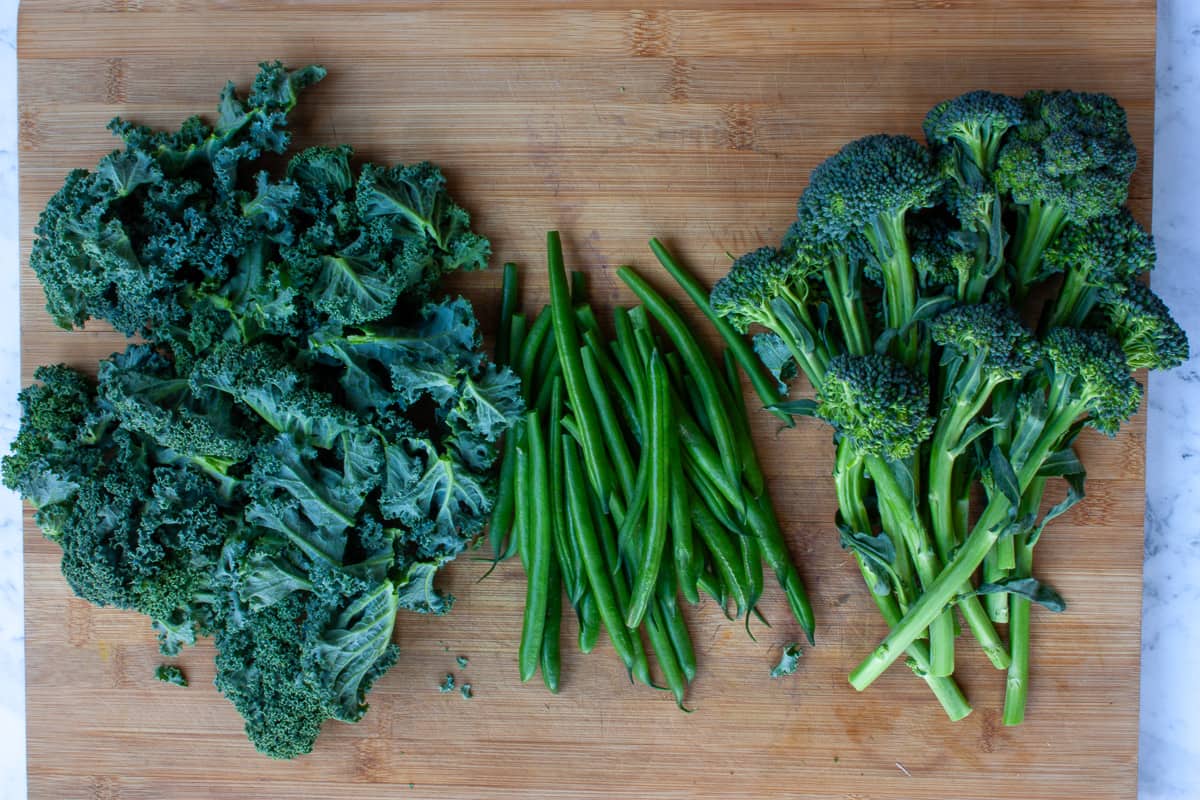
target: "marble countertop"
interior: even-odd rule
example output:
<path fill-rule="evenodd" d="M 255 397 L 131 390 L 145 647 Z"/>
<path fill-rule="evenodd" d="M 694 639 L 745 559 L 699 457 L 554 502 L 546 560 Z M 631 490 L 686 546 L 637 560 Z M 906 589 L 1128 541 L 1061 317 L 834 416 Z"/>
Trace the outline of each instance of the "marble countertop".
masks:
<path fill-rule="evenodd" d="M 1200 525 L 1200 473 L 1193 473 L 1193 458 L 1200 454 L 1200 415 L 1190 416 L 1189 410 L 1200 405 L 1200 354 L 1178 369 L 1150 377 L 1149 402 L 1142 651 L 1139 800 L 1188 800 L 1200 796 L 1200 684 L 1193 673 L 1200 662 Z M 1200 4 L 1192 0 L 1159 0 L 1153 227 L 1160 257 L 1151 284 L 1165 298 L 1192 339 L 1194 352 L 1200 351 L 1200 225 L 1200 153 L 1194 143 L 1200 136 Z M 17 0 L 0 0 L 0 452 L 6 451 L 20 420 L 15 398 L 19 383 L 17 167 L 16 32 Z M 24 678 L 21 505 L 11 493 L 0 489 L 0 799 L 25 797 Z"/>

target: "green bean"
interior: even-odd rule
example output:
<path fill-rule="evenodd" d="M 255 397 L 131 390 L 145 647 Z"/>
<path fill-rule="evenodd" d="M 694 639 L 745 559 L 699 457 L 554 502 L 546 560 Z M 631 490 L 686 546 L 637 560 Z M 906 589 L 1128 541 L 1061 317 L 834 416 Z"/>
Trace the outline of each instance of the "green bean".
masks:
<path fill-rule="evenodd" d="M 583 347 L 580 354 L 581 361 L 589 388 L 593 395 L 600 418 L 601 425 L 608 451 L 627 501 L 632 501 L 634 491 L 635 475 L 632 459 L 614 407 L 595 355 L 589 347 Z"/>
<path fill-rule="evenodd" d="M 754 609 L 762 595 L 764 587 L 764 576 L 762 555 L 758 540 L 750 535 L 736 536 L 743 572 L 747 579 L 747 609 Z"/>
<path fill-rule="evenodd" d="M 680 354 L 689 373 L 697 380 L 702 402 L 714 427 L 714 436 L 725 472 L 733 480 L 740 479 L 740 467 L 737 460 L 738 446 L 733 430 L 724 413 L 715 375 L 708 358 L 678 313 L 643 279 L 631 267 L 620 267 L 617 274 L 645 305 L 646 309 L 657 319 Z"/>
<path fill-rule="evenodd" d="M 682 670 L 662 617 L 661 611 L 656 604 L 652 604 L 646 614 L 644 627 L 650 640 L 658 663 L 668 686 L 672 692 L 680 709 L 687 710 L 683 704 L 687 685 L 687 681 Z"/>
<path fill-rule="evenodd" d="M 544 338 L 536 355 L 536 360 L 531 374 L 534 385 L 540 386 L 547 382 L 554 365 L 558 359 L 556 342 L 553 336 L 549 335 Z"/>
<path fill-rule="evenodd" d="M 562 608 L 562 595 L 563 589 L 557 564 L 551 557 L 544 629 L 540 658 L 541 669 L 544 685 L 553 693 L 558 693 L 561 668 L 560 639 Z"/>
<path fill-rule="evenodd" d="M 615 651 L 631 674 L 635 664 L 634 651 L 616 600 L 615 583 L 606 565 L 606 560 L 600 544 L 590 503 L 590 496 L 577 448 L 573 440 L 563 434 L 565 486 L 567 492 L 569 523 L 579 549 L 591 591 L 589 596 L 593 598 L 598 615 L 608 632 Z"/>
<path fill-rule="evenodd" d="M 498 480 L 497 494 L 489 524 L 489 541 L 495 558 L 498 562 L 512 553 L 507 550 L 515 549 L 515 538 L 511 536 L 515 516 L 516 502 L 515 480 L 516 468 L 516 452 L 521 423 L 519 419 L 504 435 L 503 453 Z"/>
<path fill-rule="evenodd" d="M 681 265 L 658 239 L 651 239 L 650 246 L 660 263 L 672 276 L 703 314 L 707 317 L 724 340 L 747 375 L 765 407 L 772 408 L 784 400 L 776 381 L 766 370 L 746 337 L 738 333 L 726 320 L 715 313 L 709 302 L 709 293 L 697 279 Z M 789 427 L 795 426 L 791 416 L 779 410 L 771 411 Z"/>
<path fill-rule="evenodd" d="M 703 571 L 699 577 L 697 582 L 698 588 L 710 596 L 724 612 L 727 604 L 727 598 L 725 594 L 725 587 L 721 579 L 711 572 Z"/>
<path fill-rule="evenodd" d="M 563 470 L 563 449 L 561 445 L 561 379 L 555 378 L 552 383 L 548 428 L 545 441 L 550 449 L 550 462 L 549 475 L 552 530 L 552 538 L 563 585 L 572 604 L 577 603 L 585 587 L 585 580 L 579 554 L 568 527 Z"/>
<path fill-rule="evenodd" d="M 527 589 L 519 656 L 520 675 L 522 682 L 527 681 L 536 673 L 542 649 L 547 607 L 550 566 L 554 558 L 551 531 L 551 513 L 548 502 L 549 496 L 547 453 L 537 410 L 527 412 L 525 426 L 529 457 L 530 494 L 533 499 L 529 507 L 530 515 L 524 536 L 530 550 L 526 558 Z"/>
<path fill-rule="evenodd" d="M 518 269 L 516 264 L 509 262 L 504 265 L 501 292 L 501 301 L 495 353 L 495 361 L 500 364 L 510 364 L 510 352 L 509 347 L 512 319 L 515 312 L 519 294 Z"/>
<path fill-rule="evenodd" d="M 651 489 L 651 462 L 644 453 L 642 458 L 639 462 L 635 480 L 632 498 L 627 509 L 622 509 L 622 514 L 613 516 L 617 519 L 618 529 L 617 542 L 624 544 L 633 539 L 642 520 L 647 506 Z"/>
<path fill-rule="evenodd" d="M 522 436 L 516 450 L 516 466 L 514 478 L 515 501 L 513 539 L 524 570 L 528 575 L 528 557 L 530 548 L 527 540 L 530 523 L 530 506 L 531 500 L 529 470 L 529 457 L 524 436 Z M 522 429 L 525 422 L 522 418 Z"/>
<path fill-rule="evenodd" d="M 615 394 L 623 412 L 625 423 L 636 442 L 640 443 L 642 439 L 641 423 L 631 386 L 612 356 L 597 331 L 589 331 L 585 336 L 585 341 L 601 371 L 604 379 Z"/>
<path fill-rule="evenodd" d="M 702 561 L 697 557 L 695 539 L 690 510 L 688 506 L 688 491 L 681 458 L 675 457 L 671 464 L 671 535 L 675 573 L 680 591 L 689 603 L 696 604 L 699 600 L 696 582 Z M 677 442 L 672 449 L 673 454 L 679 453 Z"/>
<path fill-rule="evenodd" d="M 587 276 L 585 272 L 580 270 L 574 270 L 571 274 L 571 284 L 570 291 L 572 303 L 577 306 L 585 302 L 587 291 Z"/>
<path fill-rule="evenodd" d="M 631 386 L 639 420 L 644 414 L 647 392 L 644 373 L 640 366 L 641 361 L 631 320 L 626 309 L 619 307 L 614 310 L 614 326 L 617 338 L 615 353 L 618 362 Z"/>
<path fill-rule="evenodd" d="M 561 379 L 562 373 L 560 360 L 556 356 L 551 362 L 547 373 L 540 379 L 536 398 L 533 407 L 541 411 L 549 406 L 550 396 L 551 384 L 556 378 Z"/>
<path fill-rule="evenodd" d="M 743 524 L 735 518 L 734 512 L 710 475 L 685 452 L 683 458 L 684 472 L 689 484 L 713 515 L 726 530 L 737 535 L 742 535 L 747 533 Z"/>
<path fill-rule="evenodd" d="M 524 384 L 528 385 L 532 383 L 538 355 L 551 332 L 552 316 L 548 307 L 544 306 L 529 328 L 517 361 L 519 374 Z M 513 353 L 515 361 L 518 357 L 518 353 Z"/>
<path fill-rule="evenodd" d="M 576 305 L 575 312 L 575 318 L 582 336 L 590 331 L 599 331 L 599 324 L 593 310 L 589 304 Z"/>
<path fill-rule="evenodd" d="M 600 618 L 594 596 L 589 590 L 582 597 L 576 609 L 579 624 L 578 643 L 580 652 L 587 654 L 593 650 L 598 639 L 600 624 Z"/>
<path fill-rule="evenodd" d="M 590 481 L 600 500 L 602 509 L 607 512 L 613 479 L 603 448 L 603 441 L 594 401 L 587 389 L 580 356 L 580 346 L 575 317 L 567 285 L 560 238 L 556 230 L 547 234 L 548 267 L 553 327 L 567 394 L 583 440 L 582 453 Z"/>
<path fill-rule="evenodd" d="M 718 522 L 704 503 L 692 499 L 691 511 L 694 528 L 710 554 L 719 580 L 733 597 L 738 617 L 749 609 L 748 596 L 748 578 L 742 574 L 742 563 L 737 548 L 726 531 Z M 703 573 L 698 577 L 698 583 L 705 578 Z"/>
<path fill-rule="evenodd" d="M 558 421 L 563 429 L 570 437 L 576 445 L 582 447 L 582 436 L 575 422 L 573 415 L 566 414 Z"/>
<path fill-rule="evenodd" d="M 669 609 L 666 605 L 660 603 L 660 608 L 665 626 L 682 671 L 686 679 L 689 683 L 694 680 L 696 673 L 696 658 L 693 645 L 683 613 L 677 606 L 673 609 Z"/>
<path fill-rule="evenodd" d="M 768 492 L 756 500 L 747 497 L 741 486 L 730 480 L 722 470 L 720 460 L 688 414 L 680 414 L 681 440 L 690 457 L 684 464 L 695 464 L 697 471 L 705 476 L 730 503 L 741 503 L 745 509 L 747 526 L 758 538 L 766 563 L 775 572 L 776 578 L 784 592 L 794 617 L 802 626 L 811 644 L 813 640 L 814 620 L 811 605 L 798 572 L 792 561 Z"/>
<path fill-rule="evenodd" d="M 677 581 L 673 559 L 669 558 L 664 558 L 661 565 L 658 578 L 655 585 L 655 594 L 656 600 L 673 614 L 678 610 L 677 594 Z"/>
<path fill-rule="evenodd" d="M 636 571 L 626 622 L 628 627 L 635 628 L 644 617 L 656 583 L 665 547 L 670 502 L 671 427 L 674 423 L 670 420 L 671 396 L 665 364 L 656 349 L 651 355 L 649 371 L 651 391 L 650 415 L 647 427 L 649 440 L 642 456 L 649 461 L 649 487 L 647 503 L 647 524 Z"/>
<path fill-rule="evenodd" d="M 724 353 L 725 376 L 731 416 L 738 440 L 743 476 L 753 495 L 759 498 L 766 490 L 766 481 L 758 459 L 751 430 L 749 416 L 744 400 L 738 375 L 736 362 L 730 350 L 726 349 Z"/>
<path fill-rule="evenodd" d="M 656 349 L 649 320 L 644 307 L 640 305 L 632 307 L 629 311 L 629 319 L 632 325 L 634 340 L 642 369 L 648 369 L 651 352 Z"/>
<path fill-rule="evenodd" d="M 524 345 L 527 333 L 527 321 L 525 315 L 520 312 L 515 312 L 511 318 L 509 342 L 509 360 L 506 364 L 516 372 L 519 362 L 519 355 Z"/>

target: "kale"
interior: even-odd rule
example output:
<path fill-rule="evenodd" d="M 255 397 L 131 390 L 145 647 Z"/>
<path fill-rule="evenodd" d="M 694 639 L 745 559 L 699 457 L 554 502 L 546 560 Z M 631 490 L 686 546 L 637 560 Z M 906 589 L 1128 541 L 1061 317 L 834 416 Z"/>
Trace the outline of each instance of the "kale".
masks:
<path fill-rule="evenodd" d="M 487 240 L 471 231 L 469 214 L 448 197 L 444 175 L 432 164 L 354 167 L 349 147 L 315 147 L 296 153 L 276 175 L 267 157 L 288 156 L 287 118 L 301 91 L 325 76 L 320 66 L 293 71 L 265 63 L 245 100 L 231 84 L 223 91 L 215 124 L 191 118 L 174 134 L 113 121 L 125 147 L 103 158 L 93 171 L 75 170 L 48 204 L 36 228 L 31 260 L 56 323 L 70 329 L 97 318 L 142 341 L 100 362 L 94 379 L 63 365 L 38 368 L 35 384 L 21 392 L 22 427 L 3 468 L 3 483 L 30 501 L 42 531 L 62 547 L 62 574 L 78 595 L 94 603 L 139 611 L 150 618 L 165 655 L 212 635 L 216 646 L 216 684 L 244 717 L 250 741 L 268 756 L 288 759 L 310 751 L 325 719 L 355 722 L 367 711 L 367 691 L 397 660 L 394 631 L 398 609 L 444 614 L 453 600 L 435 590 L 434 575 L 478 534 L 493 505 L 497 441 L 523 409 L 517 376 L 488 362 L 470 302 L 437 296 L 437 283 L 448 271 L 485 268 L 490 252 Z"/>

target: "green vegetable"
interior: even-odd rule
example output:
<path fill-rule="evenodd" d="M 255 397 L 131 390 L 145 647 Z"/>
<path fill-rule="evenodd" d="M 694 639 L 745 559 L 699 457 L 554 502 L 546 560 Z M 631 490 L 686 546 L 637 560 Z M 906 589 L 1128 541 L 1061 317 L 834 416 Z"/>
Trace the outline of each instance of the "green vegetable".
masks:
<path fill-rule="evenodd" d="M 157 667 L 155 673 L 155 677 L 160 681 L 176 685 L 182 687 L 187 687 L 189 684 L 187 679 L 183 672 L 178 666 L 164 664 Z"/>
<path fill-rule="evenodd" d="M 438 688 L 441 693 L 445 694 L 453 692 L 455 688 L 455 678 L 453 674 L 447 673 L 443 681 L 439 684 Z"/>
<path fill-rule="evenodd" d="M 619 273 L 651 307 L 615 308 L 616 342 L 607 343 L 576 279 L 568 296 L 559 240 L 548 236 L 552 306 L 534 324 L 518 357 L 525 366 L 525 398 L 539 397 L 537 419 L 527 418 L 517 435 L 562 442 L 551 452 L 549 492 L 536 488 L 528 464 L 535 445 L 515 445 L 514 516 L 496 518 L 514 530 L 492 531 L 493 542 L 516 541 L 527 579 L 525 622 L 520 659 L 526 676 L 535 670 L 533 620 L 545 618 L 539 659 L 548 689 L 559 690 L 558 579 L 551 577 L 547 603 L 529 526 L 540 516 L 552 520 L 554 560 L 579 623 L 579 649 L 592 651 L 602 623 L 632 681 L 651 685 L 650 654 L 680 707 L 696 669 L 695 651 L 677 596 L 699 603 L 701 587 L 718 598 L 734 597 L 739 615 L 751 613 L 762 591 L 764 561 L 775 571 L 798 620 L 811 638 L 812 612 L 766 493 L 742 404 L 737 402 L 736 367 L 731 359 L 719 373 L 675 310 L 630 268 Z M 713 562 L 720 577 L 705 578 L 706 562 Z M 561 372 L 534 367 L 538 362 L 561 365 Z M 661 338 L 651 319 L 660 321 L 667 336 Z M 548 319 L 553 319 L 554 337 L 544 334 Z M 594 458 L 588 460 L 589 441 L 595 436 Z"/>
<path fill-rule="evenodd" d="M 498 440 L 523 409 L 517 376 L 487 362 L 472 307 L 465 300 L 437 297 L 437 282 L 447 271 L 485 267 L 490 245 L 469 229 L 469 216 L 448 197 L 444 176 L 430 163 L 405 166 L 354 165 L 349 147 L 315 147 L 291 154 L 287 118 L 301 91 L 325 76 L 320 66 L 293 71 L 264 63 L 246 99 L 228 85 L 212 126 L 193 116 L 174 134 L 113 121 L 124 147 L 103 158 L 93 171 L 74 170 L 40 216 L 30 259 L 55 321 L 70 329 L 96 318 L 144 341 L 100 362 L 95 381 L 63 365 L 38 368 L 34 385 L 22 391 L 23 426 L 3 467 L 3 482 L 30 501 L 42 531 L 63 549 L 62 574 L 78 595 L 96 604 L 136 610 L 150 617 L 166 655 L 209 635 L 216 645 L 216 685 L 243 715 L 251 742 L 270 757 L 289 758 L 309 752 L 325 719 L 355 722 L 365 714 L 367 692 L 398 658 L 392 639 L 398 609 L 444 614 L 452 599 L 436 592 L 433 578 L 481 529 L 493 509 Z"/>
<path fill-rule="evenodd" d="M 741 334 L 761 327 L 754 348 L 764 367 L 782 380 L 803 371 L 816 396 L 779 401 L 772 410 L 821 419 L 833 426 L 837 448 L 834 472 L 840 541 L 852 554 L 891 632 L 849 677 L 862 690 L 903 652 L 954 720 L 971 711 L 949 675 L 954 663 L 955 606 L 995 667 L 1008 670 L 1005 723 L 1022 720 L 1030 670 L 1030 602 L 1062 609 L 1062 599 L 1033 573 L 1033 548 L 1049 522 L 1083 499 L 1085 470 L 1071 446 L 1085 425 L 1111 436 L 1137 409 L 1142 394 L 1130 371 L 1174 367 L 1188 357 L 1187 338 L 1161 301 L 1137 279 L 1154 264 L 1153 240 L 1123 207 L 1136 157 L 1121 108 L 1107 95 L 1033 91 L 1022 100 L 988 92 L 973 92 L 937 105 L 924 120 L 928 147 L 905 137 L 877 135 L 851 143 L 815 169 L 798 203 L 798 217 L 779 248 L 763 247 L 741 256 L 710 292 L 711 308 Z M 694 453 L 709 463 L 698 491 L 721 493 L 736 508 L 736 492 L 711 470 L 711 458 L 700 448 Z M 1057 476 L 1068 484 L 1067 497 L 1038 519 L 1046 483 Z M 1010 620 L 1006 644 L 991 620 Z M 1029 308 L 1025 298 L 1035 293 L 1046 308 Z M 982 564 L 984 585 L 973 577 Z"/>
<path fill-rule="evenodd" d="M 802 652 L 797 644 L 794 643 L 783 646 L 779 663 L 770 671 L 770 678 L 778 678 L 787 676 L 795 673 L 799 665 Z"/>

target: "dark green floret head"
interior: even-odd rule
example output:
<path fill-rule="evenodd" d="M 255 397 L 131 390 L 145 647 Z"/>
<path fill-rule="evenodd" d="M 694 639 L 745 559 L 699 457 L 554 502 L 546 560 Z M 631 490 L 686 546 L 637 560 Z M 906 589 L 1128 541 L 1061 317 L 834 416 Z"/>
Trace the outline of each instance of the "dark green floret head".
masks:
<path fill-rule="evenodd" d="M 940 103 L 929 111 L 923 123 L 923 130 L 930 144 L 939 147 L 950 147 L 956 142 L 970 153 L 973 161 L 982 168 L 990 163 L 1004 134 L 1025 119 L 1025 108 L 1019 100 L 1007 95 L 981 90 L 970 92 Z"/>
<path fill-rule="evenodd" d="M 771 247 L 762 247 L 746 254 L 735 260 L 729 272 L 714 285 L 710 295 L 710 302 L 715 312 L 729 321 L 735 328 L 744 333 L 753 323 L 768 325 L 770 321 L 769 305 L 785 286 L 789 277 L 788 262 L 779 251 Z"/>
<path fill-rule="evenodd" d="M 830 361 L 817 414 L 835 426 L 841 436 L 848 438 L 861 455 L 900 460 L 913 454 L 921 443 L 931 435 L 935 423 L 929 414 L 930 397 L 928 381 L 888 356 L 878 355 L 857 356 L 840 355 Z"/>
<path fill-rule="evenodd" d="M 1043 349 L 1055 385 L 1084 407 L 1089 415 L 1088 423 L 1108 436 L 1114 436 L 1121 425 L 1137 411 L 1141 398 L 1141 387 L 1130 374 L 1125 355 L 1117 341 L 1102 331 L 1061 327 L 1052 329 L 1044 338 Z"/>
<path fill-rule="evenodd" d="M 948 286 L 956 286 L 963 277 L 969 274 L 975 263 L 975 254 L 962 243 L 950 221 L 941 215 L 921 215 L 920 219 L 914 219 L 909 226 L 908 238 L 911 249 L 911 259 L 924 287 L 932 289 Z M 881 280 L 877 267 L 868 262 L 868 276 L 877 282 Z"/>
<path fill-rule="evenodd" d="M 986 378 L 993 381 L 1016 380 L 1029 372 L 1037 363 L 1040 352 L 1038 343 L 1013 309 L 1005 303 L 985 303 L 955 306 L 932 320 L 929 327 L 932 339 L 940 346 L 952 349 L 968 359 L 978 359 Z"/>
<path fill-rule="evenodd" d="M 942 181 L 930 152 L 912 137 L 878 134 L 851 142 L 813 170 L 808 186 L 799 199 L 799 217 L 811 219 L 814 234 L 826 241 L 840 241 L 881 221 L 898 218 L 908 211 L 931 206 Z"/>
<path fill-rule="evenodd" d="M 1114 213 L 1126 200 L 1130 178 L 1136 165 L 1136 150 L 1128 130 L 1125 111 L 1108 95 L 1068 92 L 1030 92 L 1024 100 L 1030 118 L 1017 127 L 999 152 L 995 176 L 997 188 L 1012 194 L 1014 200 L 1020 204 L 1051 203 L 1063 208 L 1069 220 L 1081 221 Z"/>
<path fill-rule="evenodd" d="M 1166 305 L 1160 297 L 1140 282 L 1133 281 L 1128 284 L 1110 287 L 1102 293 L 1100 302 L 1109 333 L 1119 341 L 1130 369 L 1171 369 L 1183 363 L 1189 357 L 1189 346 L 1186 334 L 1170 313 Z"/>
<path fill-rule="evenodd" d="M 1125 283 L 1152 269 L 1156 260 L 1156 251 L 1152 237 L 1124 206 L 1115 213 L 1090 219 L 1082 223 L 1068 224 L 1044 254 L 1043 263 L 1050 272 L 1073 270 L 1083 274 L 1087 283 L 1099 286 Z"/>

